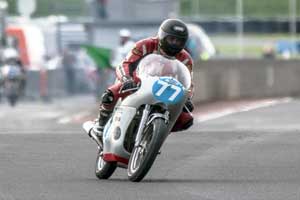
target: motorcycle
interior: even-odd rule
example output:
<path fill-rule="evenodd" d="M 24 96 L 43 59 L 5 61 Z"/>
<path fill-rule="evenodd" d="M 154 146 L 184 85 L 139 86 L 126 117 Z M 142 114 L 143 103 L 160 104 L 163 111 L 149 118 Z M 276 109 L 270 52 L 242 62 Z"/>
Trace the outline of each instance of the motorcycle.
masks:
<path fill-rule="evenodd" d="M 3 80 L 3 92 L 6 97 L 7 97 L 8 101 L 11 106 L 15 106 L 20 94 L 20 88 L 22 72 L 18 66 L 11 65 L 7 65 L 2 68 Z"/>
<path fill-rule="evenodd" d="M 98 143 L 98 152 L 96 161 L 95 174 L 100 179 L 108 179 L 114 172 L 117 167 L 126 168 L 129 181 L 137 182 L 141 181 L 146 175 L 150 169 L 160 151 L 160 149 L 175 123 L 183 108 L 188 96 L 188 90 L 191 85 L 191 74 L 183 63 L 175 59 L 169 59 L 160 55 L 154 54 L 150 54 L 141 60 L 137 68 L 137 75 L 141 80 L 140 84 L 137 88 L 131 89 L 135 92 L 124 99 L 118 101 L 113 112 L 104 129 L 102 138 L 99 139 L 91 130 L 94 124 L 92 121 L 88 121 L 83 124 L 83 129 L 92 135 L 92 138 Z"/>

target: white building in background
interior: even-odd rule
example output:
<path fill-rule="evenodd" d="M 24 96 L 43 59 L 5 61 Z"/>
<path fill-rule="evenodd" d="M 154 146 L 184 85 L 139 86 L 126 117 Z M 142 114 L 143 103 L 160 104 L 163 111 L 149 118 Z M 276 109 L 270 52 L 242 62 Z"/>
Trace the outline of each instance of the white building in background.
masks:
<path fill-rule="evenodd" d="M 43 33 L 41 29 L 37 26 L 29 21 L 25 21 L 21 20 L 23 21 L 12 23 L 7 25 L 5 32 L 6 32 L 7 40 L 14 42 L 10 42 L 11 47 L 16 48 L 18 51 L 22 62 L 26 69 L 40 69 L 44 64 L 44 60 L 46 53 L 45 38 Z"/>

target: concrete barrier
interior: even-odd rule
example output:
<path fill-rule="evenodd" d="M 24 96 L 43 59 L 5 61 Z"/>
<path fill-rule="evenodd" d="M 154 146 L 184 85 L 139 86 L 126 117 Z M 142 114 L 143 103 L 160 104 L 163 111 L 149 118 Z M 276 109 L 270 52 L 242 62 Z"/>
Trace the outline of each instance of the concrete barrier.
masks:
<path fill-rule="evenodd" d="M 256 98 L 300 95 L 300 62 L 297 60 L 291 60 L 287 61 L 283 60 L 258 60 L 250 59 L 248 60 L 211 60 L 209 61 L 196 63 L 194 69 L 194 77 L 195 89 L 194 102 L 200 102 L 246 98 Z"/>
<path fill-rule="evenodd" d="M 222 100 L 228 100 L 246 98 L 281 97 L 284 96 L 293 96 L 300 95 L 300 61 L 296 60 L 291 60 L 287 61 L 283 60 L 251 60 L 213 60 L 196 63 L 194 67 L 194 79 L 195 89 L 194 102 L 204 102 Z M 48 97 L 53 98 L 66 95 L 64 75 L 62 69 L 47 70 L 47 82 L 46 89 Z M 26 96 L 33 98 L 40 98 L 42 93 L 40 85 L 41 81 L 41 73 L 38 71 L 27 71 L 27 77 Z"/>

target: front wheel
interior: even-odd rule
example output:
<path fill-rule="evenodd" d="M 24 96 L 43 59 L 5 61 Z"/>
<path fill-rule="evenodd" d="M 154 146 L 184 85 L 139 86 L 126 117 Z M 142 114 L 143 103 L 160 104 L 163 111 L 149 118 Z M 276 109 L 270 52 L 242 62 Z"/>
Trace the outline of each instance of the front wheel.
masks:
<path fill-rule="evenodd" d="M 114 172 L 117 166 L 117 162 L 108 162 L 104 160 L 103 161 L 103 156 L 102 151 L 97 154 L 97 156 L 95 170 L 95 175 L 100 179 L 108 179 Z"/>
<path fill-rule="evenodd" d="M 129 180 L 134 182 L 138 182 L 142 180 L 146 174 L 147 174 L 155 160 L 162 145 L 167 135 L 168 135 L 167 130 L 167 126 L 162 118 L 157 118 L 150 123 L 144 130 L 141 142 L 139 146 L 134 147 L 128 165 L 128 169 L 127 171 Z"/>

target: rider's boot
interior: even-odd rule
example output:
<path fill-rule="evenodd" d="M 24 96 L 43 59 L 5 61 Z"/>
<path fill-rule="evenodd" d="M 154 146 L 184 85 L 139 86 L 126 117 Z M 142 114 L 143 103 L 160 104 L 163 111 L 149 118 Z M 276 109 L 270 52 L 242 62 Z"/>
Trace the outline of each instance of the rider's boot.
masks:
<path fill-rule="evenodd" d="M 92 129 L 89 134 L 90 138 L 91 137 L 91 133 L 92 134 L 96 135 L 101 142 L 102 144 L 102 140 L 103 132 L 104 128 L 111 114 L 111 111 L 103 108 L 102 107 L 99 111 L 99 113 L 98 117 L 95 121 L 94 127 Z"/>
<path fill-rule="evenodd" d="M 89 133 L 90 136 L 95 139 L 98 144 L 100 142 L 102 145 L 103 143 L 102 139 L 104 128 L 106 124 L 109 119 L 113 109 L 114 105 L 114 96 L 111 90 L 106 90 L 103 94 L 101 98 L 101 100 L 98 118 L 95 121 L 94 125 L 92 129 Z"/>

